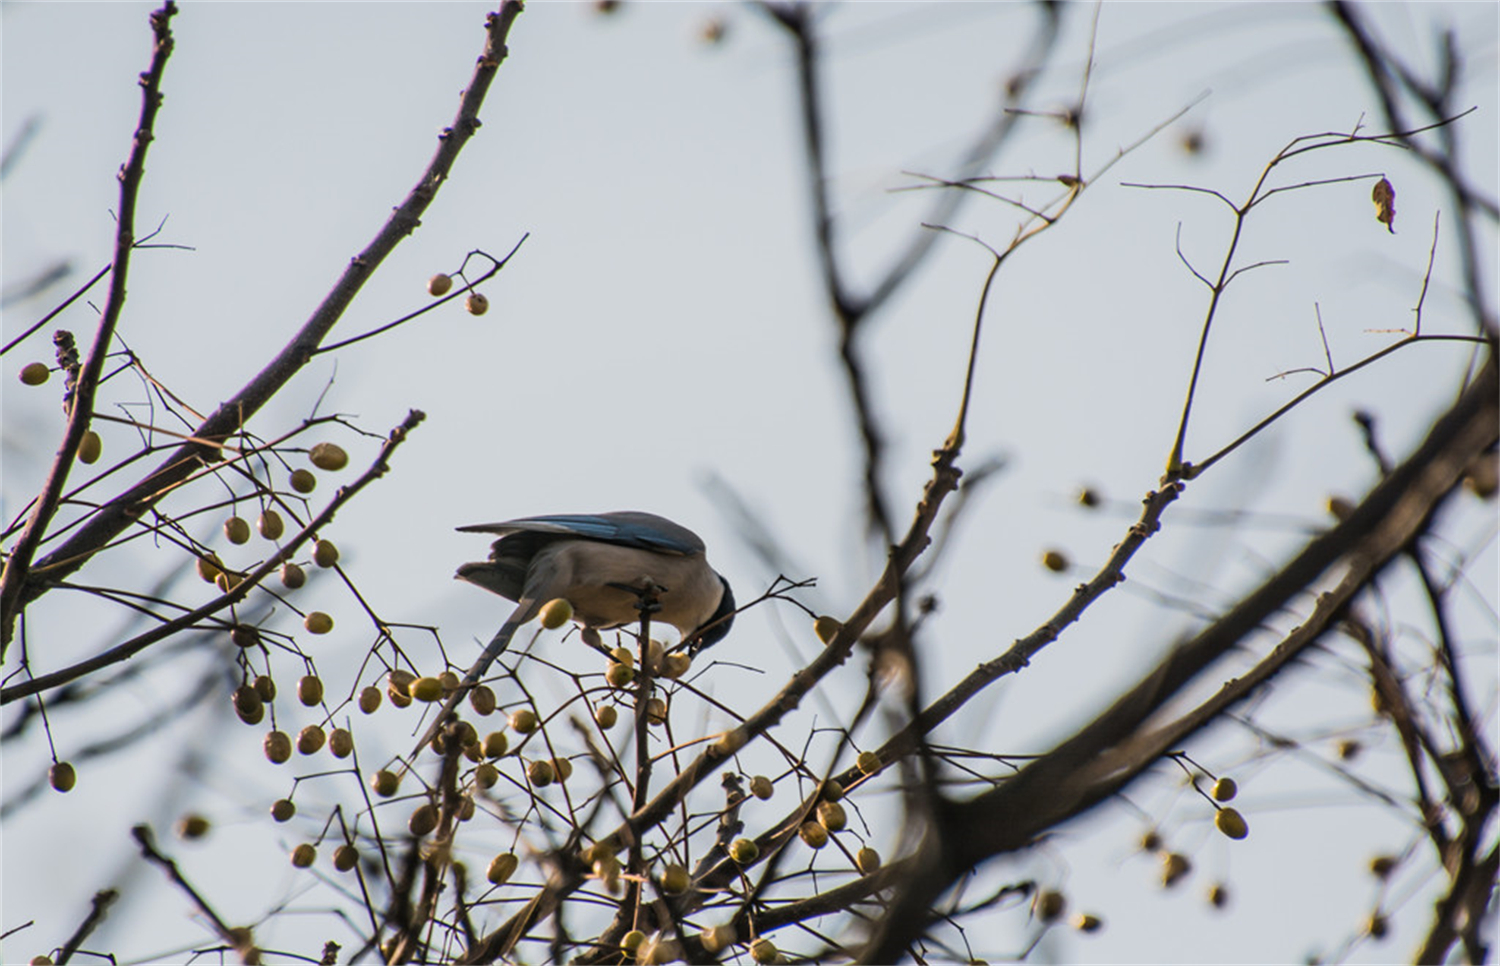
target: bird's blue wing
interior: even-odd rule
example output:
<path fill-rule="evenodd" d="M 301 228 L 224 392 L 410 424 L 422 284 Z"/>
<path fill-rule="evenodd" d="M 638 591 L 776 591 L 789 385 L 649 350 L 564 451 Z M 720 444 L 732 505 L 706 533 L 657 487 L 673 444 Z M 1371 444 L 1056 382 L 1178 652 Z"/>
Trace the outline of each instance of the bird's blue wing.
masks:
<path fill-rule="evenodd" d="M 618 511 L 601 514 L 565 514 L 534 516 L 499 523 L 464 526 L 457 529 L 466 532 L 483 532 L 504 536 L 525 532 L 590 539 L 662 553 L 688 555 L 704 552 L 704 544 L 696 534 L 682 526 L 657 515 L 638 511 Z"/>

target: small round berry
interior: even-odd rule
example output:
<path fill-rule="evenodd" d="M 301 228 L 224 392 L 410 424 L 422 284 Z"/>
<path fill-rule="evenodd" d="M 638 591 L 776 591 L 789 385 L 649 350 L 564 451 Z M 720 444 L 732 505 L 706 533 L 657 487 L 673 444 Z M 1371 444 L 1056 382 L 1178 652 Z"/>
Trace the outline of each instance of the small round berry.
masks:
<path fill-rule="evenodd" d="M 274 821 L 281 823 L 288 821 L 295 815 L 296 811 L 295 805 L 291 800 L 283 798 L 273 802 L 270 811 Z"/>
<path fill-rule="evenodd" d="M 314 563 L 319 567 L 325 569 L 333 567 L 339 559 L 339 553 L 335 544 L 327 540 L 318 540 L 315 545 L 313 556 Z"/>
<path fill-rule="evenodd" d="M 347 872 L 355 868 L 358 863 L 359 855 L 354 846 L 346 843 L 339 846 L 334 852 L 333 861 L 335 868 L 341 872 Z"/>
<path fill-rule="evenodd" d="M 1242 840 L 1248 836 L 1248 825 L 1242 814 L 1232 807 L 1225 807 L 1217 810 L 1215 821 L 1216 827 L 1229 838 L 1236 840 Z"/>
<path fill-rule="evenodd" d="M 478 685 L 469 692 L 469 702 L 475 713 L 481 716 L 488 716 L 496 710 L 497 702 L 493 689 L 486 685 Z"/>
<path fill-rule="evenodd" d="M 448 293 L 452 287 L 452 280 L 449 275 L 442 273 L 437 273 L 430 277 L 427 283 L 427 290 L 430 295 L 434 297 L 440 297 Z"/>
<path fill-rule="evenodd" d="M 1212 787 L 1212 796 L 1216 801 L 1225 802 L 1233 800 L 1237 794 L 1237 784 L 1232 778 L 1224 777 L 1218 779 Z"/>
<path fill-rule="evenodd" d="M 630 649 L 622 646 L 618 646 L 611 651 L 610 656 L 613 661 L 633 668 L 635 655 Z"/>
<path fill-rule="evenodd" d="M 257 530 L 264 539 L 274 541 L 279 539 L 284 534 L 285 528 L 283 519 L 278 512 L 273 509 L 266 509 L 259 514 L 257 521 Z"/>
<path fill-rule="evenodd" d="M 306 675 L 299 679 L 297 691 L 299 701 L 306 707 L 314 707 L 322 701 L 324 694 L 324 687 L 320 678 L 314 675 Z"/>
<path fill-rule="evenodd" d="M 311 755 L 322 749 L 326 741 L 326 733 L 320 725 L 310 724 L 300 730 L 297 742 L 297 750 L 303 755 Z"/>
<path fill-rule="evenodd" d="M 509 852 L 498 854 L 493 858 L 487 869 L 486 879 L 493 885 L 501 885 L 510 879 L 519 866 L 519 859 L 514 853 Z"/>
<path fill-rule="evenodd" d="M 613 727 L 618 721 L 618 709 L 613 705 L 601 703 L 595 707 L 594 718 L 600 727 L 607 730 Z"/>
<path fill-rule="evenodd" d="M 1070 566 L 1069 558 L 1063 552 L 1053 549 L 1049 549 L 1043 553 L 1041 560 L 1043 565 L 1047 570 L 1058 573 L 1066 571 Z"/>
<path fill-rule="evenodd" d="M 1191 869 L 1191 864 L 1185 855 L 1174 852 L 1162 854 L 1161 880 L 1163 885 L 1169 887 L 1173 885 L 1189 873 Z"/>
<path fill-rule="evenodd" d="M 451 670 L 445 670 L 438 675 L 438 679 L 442 687 L 445 694 L 450 694 L 460 686 L 461 680 L 455 672 Z"/>
<path fill-rule="evenodd" d="M 302 494 L 312 493 L 318 483 L 315 474 L 304 468 L 298 468 L 290 474 L 289 481 L 293 490 Z"/>
<path fill-rule="evenodd" d="M 317 635 L 328 634 L 334 626 L 333 620 L 329 614 L 319 611 L 308 612 L 304 622 L 304 626 L 308 632 Z"/>
<path fill-rule="evenodd" d="M 54 763 L 49 770 L 49 784 L 55 790 L 61 793 L 66 793 L 72 790 L 76 784 L 76 772 L 71 763 L 64 761 Z"/>
<path fill-rule="evenodd" d="M 863 874 L 868 874 L 877 870 L 881 864 L 881 858 L 877 850 L 867 846 L 860 849 L 856 854 L 855 860 L 856 868 Z"/>
<path fill-rule="evenodd" d="M 1229 897 L 1227 887 L 1221 883 L 1215 883 L 1209 887 L 1207 898 L 1211 906 L 1217 909 L 1223 908 L 1227 905 Z"/>
<path fill-rule="evenodd" d="M 258 629 L 252 625 L 236 624 L 231 629 L 230 633 L 232 643 L 241 648 L 249 648 L 260 644 L 260 637 Z"/>
<path fill-rule="evenodd" d="M 311 447 L 308 453 L 310 462 L 319 469 L 327 471 L 338 471 L 346 467 L 349 461 L 346 451 L 336 444 L 328 442 L 320 442 Z"/>
<path fill-rule="evenodd" d="M 626 688 L 633 681 L 635 674 L 634 668 L 628 664 L 620 663 L 611 663 L 605 672 L 606 681 L 613 687 L 621 689 Z"/>
<path fill-rule="evenodd" d="M 829 837 L 827 829 L 819 823 L 810 821 L 802 824 L 799 829 L 799 835 L 803 842 L 813 849 L 820 849 L 827 845 Z"/>
<path fill-rule="evenodd" d="M 529 708 L 522 708 L 512 713 L 509 718 L 510 727 L 519 734 L 526 735 L 536 731 L 539 725 L 539 721 L 535 712 Z"/>
<path fill-rule="evenodd" d="M 347 757 L 353 752 L 353 740 L 351 732 L 343 728 L 336 728 L 329 733 L 328 746 L 331 754 L 336 758 L 342 759 Z"/>
<path fill-rule="evenodd" d="M 316 861 L 316 847 L 309 843 L 301 843 L 292 850 L 291 859 L 293 866 L 300 868 L 308 868 Z"/>
<path fill-rule="evenodd" d="M 666 702 L 660 698 L 653 697 L 647 701 L 645 712 L 649 725 L 661 725 L 666 722 L 668 714 Z"/>
<path fill-rule="evenodd" d="M 1389 934 L 1389 919 L 1379 911 L 1371 914 L 1366 923 L 1366 930 L 1372 939 L 1379 940 L 1383 939 Z"/>
<path fill-rule="evenodd" d="M 497 783 L 499 776 L 498 768 L 487 762 L 477 766 L 474 771 L 474 782 L 480 789 L 489 789 Z"/>
<path fill-rule="evenodd" d="M 280 580 L 282 585 L 288 589 L 298 589 L 306 583 L 306 572 L 296 563 L 287 562 L 280 569 Z"/>
<path fill-rule="evenodd" d="M 1049 923 L 1058 919 L 1066 909 L 1066 897 L 1062 892 L 1048 889 L 1039 893 L 1036 900 L 1035 909 L 1037 917 L 1044 923 Z"/>
<path fill-rule="evenodd" d="M 573 773 L 574 767 L 572 761 L 565 757 L 552 758 L 552 765 L 558 782 L 565 782 L 570 778 Z"/>
<path fill-rule="evenodd" d="M 1398 860 L 1395 856 L 1387 855 L 1378 855 L 1371 858 L 1369 862 L 1369 871 L 1377 878 L 1383 880 L 1388 878 L 1396 868 Z"/>
<path fill-rule="evenodd" d="M 551 762 L 543 759 L 539 759 L 530 763 L 527 768 L 527 777 L 532 785 L 538 787 L 544 787 L 552 783 L 556 774 Z"/>
<path fill-rule="evenodd" d="M 734 861 L 742 865 L 746 865 L 755 861 L 759 856 L 759 847 L 752 839 L 740 837 L 734 840 L 729 849 L 729 854 Z"/>
<path fill-rule="evenodd" d="M 772 941 L 762 936 L 752 942 L 749 949 L 752 959 L 759 964 L 771 964 L 777 962 L 778 950 Z"/>
<path fill-rule="evenodd" d="M 247 723 L 258 723 L 264 712 L 263 701 L 252 685 L 246 684 L 236 689 L 232 698 L 235 709 L 240 718 Z"/>
<path fill-rule="evenodd" d="M 388 798 L 394 796 L 399 787 L 400 779 L 398 775 L 386 769 L 381 769 L 372 776 L 371 783 L 371 788 L 378 796 Z"/>
<path fill-rule="evenodd" d="M 692 659 L 690 655 L 682 651 L 677 651 L 666 655 L 663 660 L 661 668 L 662 677 L 672 680 L 677 680 L 684 676 L 691 667 Z"/>
<path fill-rule="evenodd" d="M 412 681 L 408 688 L 407 694 L 415 700 L 427 703 L 435 702 L 441 699 L 443 695 L 442 683 L 434 676 L 423 676 Z"/>
<path fill-rule="evenodd" d="M 555 598 L 547 602 L 541 609 L 540 618 L 543 627 L 550 630 L 558 629 L 573 619 L 574 610 L 572 604 L 564 598 Z"/>
<path fill-rule="evenodd" d="M 763 800 L 768 800 L 772 797 L 774 790 L 774 786 L 771 780 L 765 775 L 757 775 L 752 777 L 750 784 L 751 793 L 758 799 Z"/>
<path fill-rule="evenodd" d="M 438 817 L 437 808 L 430 802 L 426 802 L 414 810 L 408 821 L 408 828 L 412 835 L 419 838 L 426 836 L 436 829 Z"/>
<path fill-rule="evenodd" d="M 489 305 L 487 297 L 478 292 L 472 292 L 465 298 L 465 307 L 469 314 L 476 316 L 484 315 L 488 311 Z"/>
<path fill-rule="evenodd" d="M 78 453 L 78 460 L 84 464 L 91 465 L 99 459 L 102 453 L 102 441 L 98 433 L 92 430 L 87 430 L 81 438 Z"/>
<path fill-rule="evenodd" d="M 484 757 L 492 759 L 504 756 L 508 749 L 508 737 L 504 732 L 490 732 L 485 738 L 482 745 Z"/>
<path fill-rule="evenodd" d="M 1098 931 L 1102 926 L 1102 920 L 1094 914 L 1080 913 L 1074 917 L 1073 922 L 1074 928 L 1081 932 L 1088 933 L 1092 933 Z"/>
<path fill-rule="evenodd" d="M 219 573 L 214 580 L 215 585 L 222 593 L 228 593 L 243 582 L 244 575 L 226 570 Z"/>
<path fill-rule="evenodd" d="M 1076 496 L 1076 500 L 1079 505 L 1089 509 L 1093 509 L 1098 507 L 1102 501 L 1102 499 L 1098 491 L 1094 488 L 1085 486 L 1078 491 Z"/>
<path fill-rule="evenodd" d="M 634 928 L 623 935 L 620 941 L 620 949 L 633 957 L 636 952 L 646 942 L 646 936 L 644 932 Z"/>
<path fill-rule="evenodd" d="M 711 927 L 706 927 L 700 934 L 700 940 L 705 951 L 711 953 L 717 953 L 727 948 L 735 942 L 737 937 L 734 927 L 729 924 L 721 924 Z"/>
<path fill-rule="evenodd" d="M 879 755 L 871 751 L 860 752 L 856 760 L 856 765 L 859 771 L 865 774 L 873 774 L 881 769 L 881 761 Z"/>
<path fill-rule="evenodd" d="M 663 871 L 661 877 L 661 885 L 664 892 L 669 895 L 679 895 L 686 892 L 690 884 L 690 877 L 687 870 L 679 864 L 668 864 Z"/>
<path fill-rule="evenodd" d="M 847 816 L 844 808 L 840 803 L 832 801 L 824 801 L 819 803 L 816 810 L 818 822 L 831 832 L 839 831 L 845 828 L 847 824 Z"/>
<path fill-rule="evenodd" d="M 380 689 L 374 686 L 367 686 L 361 690 L 358 700 L 358 707 L 363 714 L 371 714 L 379 708 L 382 700 L 382 693 Z"/>
<path fill-rule="evenodd" d="M 263 750 L 266 757 L 273 764 L 282 764 L 290 759 L 292 750 L 291 737 L 281 730 L 273 730 L 267 734 L 263 740 Z"/>
<path fill-rule="evenodd" d="M 215 553 L 205 557 L 198 557 L 196 565 L 198 574 L 204 582 L 214 583 L 223 571 L 222 562 Z"/>
<path fill-rule="evenodd" d="M 231 544 L 242 545 L 249 541 L 251 534 L 250 526 L 246 520 L 236 515 L 229 518 L 223 523 L 223 532 Z"/>
<path fill-rule="evenodd" d="M 211 825 L 208 819 L 201 814 L 189 813 L 181 817 L 176 826 L 176 832 L 179 837 L 185 840 L 194 840 L 202 838 L 209 832 Z"/>
<path fill-rule="evenodd" d="M 277 689 L 274 681 L 271 677 L 262 675 L 263 676 L 257 676 L 252 685 L 264 702 L 268 703 L 274 700 L 277 693 Z"/>
<path fill-rule="evenodd" d="M 37 386 L 46 383 L 50 377 L 50 369 L 46 364 L 38 361 L 26 364 L 21 370 L 19 374 L 20 381 L 24 384 L 30 386 Z"/>
<path fill-rule="evenodd" d="M 842 628 L 842 622 L 830 616 L 825 615 L 817 618 L 814 623 L 815 634 L 824 645 L 831 643 Z"/>

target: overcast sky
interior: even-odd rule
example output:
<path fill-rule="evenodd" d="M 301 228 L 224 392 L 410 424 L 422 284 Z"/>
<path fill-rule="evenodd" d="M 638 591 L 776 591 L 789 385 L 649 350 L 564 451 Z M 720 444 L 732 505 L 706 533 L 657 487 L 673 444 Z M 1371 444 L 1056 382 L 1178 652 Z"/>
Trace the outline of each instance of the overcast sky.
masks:
<path fill-rule="evenodd" d="M 638 3 L 602 17 L 589 4 L 533 3 L 519 19 L 475 138 L 420 227 L 365 288 L 334 333 L 347 338 L 425 305 L 427 276 L 456 269 L 471 249 L 501 256 L 530 233 L 511 265 L 484 287 L 492 309 L 477 319 L 452 306 L 309 366 L 253 425 L 271 437 L 320 407 L 383 435 L 413 407 L 428 413 L 385 477 L 342 512 L 333 530 L 358 587 L 387 620 L 436 625 L 458 661 L 498 625 L 506 605 L 450 577 L 487 543 L 454 527 L 538 513 L 645 508 L 694 528 L 744 601 L 771 582 L 706 484 L 726 479 L 818 585 L 807 601 L 840 615 L 861 597 L 879 561 L 861 539 L 860 466 L 810 231 L 789 48 L 776 28 L 742 5 Z M 1379 107 L 1327 15 L 1313 4 L 1112 4 L 1103 8 L 1082 141 L 1085 176 L 1190 104 L 1187 115 L 1109 171 L 1059 224 L 1008 262 L 991 301 L 963 465 L 1006 459 L 941 568 L 941 609 L 924 632 L 932 694 L 1043 621 L 1108 554 L 1163 471 L 1208 294 L 1177 257 L 1215 271 L 1232 222 L 1207 195 L 1126 188 L 1124 182 L 1205 185 L 1241 201 L 1270 156 L 1296 136 L 1372 124 Z M 201 413 L 233 394 L 292 334 L 422 171 L 482 48 L 483 4 L 200 4 L 182 10 L 138 218 L 174 248 L 137 253 L 121 335 L 154 376 Z M 1119 806 L 997 874 L 1057 881 L 1109 922 L 1103 934 L 1049 938 L 1048 956 L 1068 961 L 1285 961 L 1338 946 L 1368 910 L 1374 885 L 1359 872 L 1371 852 L 1401 847 L 1412 831 L 1317 772 L 1280 759 L 1244 787 L 1255 836 L 1227 844 L 1163 781 L 1139 797 L 1149 814 L 1177 824 L 1201 868 L 1189 889 L 1161 892 L 1151 859 L 1131 853 L 1142 818 Z M 992 729 L 1003 752 L 1040 753 L 1194 624 L 1156 592 L 1215 609 L 1281 559 L 1299 538 L 1295 528 L 1268 525 L 1233 535 L 1190 525 L 1193 511 L 1238 507 L 1318 526 L 1329 490 L 1358 498 L 1376 474 L 1347 414 L 1370 408 L 1392 453 L 1404 453 L 1451 393 L 1464 350 L 1427 344 L 1340 384 L 1195 484 L 1120 591 L 961 727 Z M 1324 362 L 1316 311 L 1341 364 L 1380 348 L 1411 318 L 1443 198 L 1397 152 L 1366 147 L 1322 154 L 1289 172 L 1287 181 L 1386 172 L 1398 189 L 1396 234 L 1375 223 L 1367 181 L 1286 195 L 1251 221 L 1241 259 L 1289 261 L 1245 275 L 1223 307 L 1187 456 L 1210 453 L 1310 383 L 1275 374 Z M 857 290 L 871 286 L 934 202 L 918 175 L 946 175 L 986 123 L 1037 25 L 1028 4 L 854 3 L 826 10 L 830 166 L 842 249 Z M 146 4 L 25 4 L 3 6 L 3 138 L 37 125 L 4 181 L 5 285 L 66 259 L 69 279 L 4 313 L 7 341 L 109 259 L 117 187 L 150 48 Z M 61 940 L 128 856 L 124 830 L 137 821 L 169 822 L 153 792 L 190 742 L 179 726 L 156 762 L 95 763 L 78 788 L 5 824 L 4 929 L 38 923 L 6 948 L 29 955 Z M 888 491 L 903 526 L 952 421 L 986 254 L 952 237 L 877 318 L 864 346 L 891 444 Z M 296 880 L 273 830 L 250 830 L 287 779 L 257 758 L 257 729 L 214 731 L 196 804 L 227 832 L 186 859 L 210 888 L 227 853 L 269 886 L 226 904 L 247 920 Z M 1495 194 L 1495 4 L 1370 5 L 1384 36 L 1430 71 L 1435 24 L 1455 23 L 1467 70 L 1461 104 L 1479 106 L 1459 130 L 1481 189 Z M 55 392 L 21 388 L 19 367 L 50 356 L 50 327 L 4 358 L 4 517 L 16 516 L 39 484 L 62 427 Z M 767 671 L 723 683 L 751 706 L 815 647 L 796 610 L 767 607 L 745 616 L 723 648 Z M 149 872 L 95 947 L 138 957 L 209 939 Z M 98 646 L 99 618 L 72 594 L 28 616 L 40 669 L 62 667 Z M 1483 550 L 1463 612 L 1482 681 L 1494 680 L 1494 530 L 1489 509 L 1472 506 L 1471 549 Z M 349 689 L 372 638 L 346 591 L 318 588 L 341 626 L 316 655 L 332 689 Z M 991 170 L 1008 175 L 1071 173 L 1074 143 L 1055 122 L 1037 117 Z M 1091 11 L 1074 7 L 1055 59 L 1027 106 L 1054 111 L 1078 97 Z M 1296 692 L 1327 721 L 1356 721 L 1366 695 L 1332 656 Z M 1426 318 L 1461 331 L 1454 239 L 1443 236 Z M 1015 209 L 976 199 L 950 225 L 1002 246 L 1016 229 Z M 1405 956 L 1431 905 L 1414 882 L 1392 945 L 1353 950 L 1354 962 Z M 35 741 L 6 753 L 6 796 L 35 778 Z M 145 397 L 139 380 L 119 378 L 101 396 L 100 411 L 117 415 Z M 1015 915 L 994 920 L 991 954 L 1020 948 L 1026 931 Z M 71 720 L 54 732 L 63 757 L 107 731 Z M 1121 509 L 1085 515 L 1069 502 L 1080 484 L 1096 485 Z M 1222 876 L 1236 891 L 1230 911 L 1208 911 L 1201 889 Z M 1054 546 L 1088 569 L 1058 578 L 1036 564 Z M 308 923 L 291 916 L 272 933 L 308 952 Z M 86 339 L 94 314 L 81 304 L 56 321 Z M 342 434 L 356 469 L 375 457 L 375 441 Z M 132 446 L 132 431 L 103 426 L 107 457 Z M 131 721 L 157 697 L 145 684 L 118 712 Z M 1058 192 L 1036 184 L 1003 188 L 1038 204 Z M 858 695 L 863 673 L 854 666 L 830 692 Z M 1217 761 L 1231 766 L 1251 754 L 1241 735 Z M 410 648 L 436 662 L 429 638 L 411 634 Z M 701 39 L 710 20 L 726 28 L 720 44 Z M 1493 723 L 1493 685 L 1480 700 Z"/>

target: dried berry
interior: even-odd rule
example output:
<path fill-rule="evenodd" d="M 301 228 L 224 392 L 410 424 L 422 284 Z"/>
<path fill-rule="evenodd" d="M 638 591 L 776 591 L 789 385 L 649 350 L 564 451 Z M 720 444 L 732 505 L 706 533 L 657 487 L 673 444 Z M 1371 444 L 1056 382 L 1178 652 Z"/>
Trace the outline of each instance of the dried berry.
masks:
<path fill-rule="evenodd" d="M 564 598 L 556 598 L 547 602 L 540 611 L 540 619 L 543 627 L 550 630 L 554 630 L 561 627 L 573 618 L 574 610 L 572 604 Z"/>
<path fill-rule="evenodd" d="M 324 695 L 324 687 L 321 679 L 314 675 L 306 675 L 299 679 L 297 690 L 299 700 L 305 707 L 312 707 L 317 705 L 321 702 Z"/>
<path fill-rule="evenodd" d="M 257 530 L 264 539 L 276 541 L 284 534 L 284 522 L 279 513 L 273 509 L 266 509 L 259 516 L 257 520 Z"/>
<path fill-rule="evenodd" d="M 329 568 L 334 566 L 339 558 L 339 553 L 335 544 L 327 540 L 318 540 L 315 545 L 313 555 L 314 563 L 321 568 Z"/>
<path fill-rule="evenodd" d="M 292 751 L 291 737 L 281 730 L 273 730 L 267 734 L 263 740 L 263 750 L 268 760 L 275 764 L 282 764 L 290 759 Z"/>
<path fill-rule="evenodd" d="M 248 522 L 238 516 L 232 516 L 223 523 L 223 532 L 231 544 L 242 545 L 250 541 L 251 531 Z"/>
<path fill-rule="evenodd" d="M 78 451 L 78 458 L 80 462 L 90 465 L 98 461 L 102 453 L 102 441 L 98 433 L 92 430 L 88 430 L 82 436 Z"/>
<path fill-rule="evenodd" d="M 282 565 L 280 572 L 280 578 L 282 585 L 288 589 L 296 589 L 302 587 L 306 581 L 305 571 L 295 563 L 288 562 Z"/>
<path fill-rule="evenodd" d="M 297 741 L 297 750 L 304 755 L 313 755 L 322 748 L 326 741 L 326 733 L 320 725 L 310 724 L 300 730 Z"/>
<path fill-rule="evenodd" d="M 327 442 L 320 442 L 309 449 L 309 458 L 313 465 L 319 469 L 327 471 L 336 471 L 341 470 L 347 466 L 349 458 L 346 452 L 336 444 Z"/>
<path fill-rule="evenodd" d="M 55 790 L 61 793 L 66 793 L 72 790 L 76 784 L 76 772 L 71 763 L 64 761 L 54 763 L 49 770 L 49 784 Z"/>

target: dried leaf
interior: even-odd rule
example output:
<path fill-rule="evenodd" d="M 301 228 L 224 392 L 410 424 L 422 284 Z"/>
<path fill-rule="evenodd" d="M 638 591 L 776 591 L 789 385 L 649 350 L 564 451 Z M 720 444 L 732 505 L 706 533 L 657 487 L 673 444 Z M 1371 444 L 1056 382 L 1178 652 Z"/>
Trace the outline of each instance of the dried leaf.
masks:
<path fill-rule="evenodd" d="M 1389 232 L 1394 233 L 1394 220 L 1396 212 L 1394 204 L 1395 193 L 1392 184 L 1383 176 L 1372 191 L 1372 199 L 1377 209 L 1377 221 L 1386 224 Z"/>

